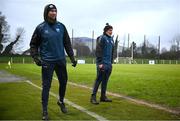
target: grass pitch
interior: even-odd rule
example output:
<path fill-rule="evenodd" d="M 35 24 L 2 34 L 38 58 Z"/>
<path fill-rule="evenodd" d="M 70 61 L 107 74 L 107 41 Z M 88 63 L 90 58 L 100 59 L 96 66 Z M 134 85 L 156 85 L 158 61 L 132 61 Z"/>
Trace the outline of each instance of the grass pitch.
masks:
<path fill-rule="evenodd" d="M 172 108 L 179 109 L 180 105 L 180 65 L 113 65 L 113 70 L 108 86 L 108 91 L 122 94 L 147 101 L 171 107 Z M 135 104 L 126 100 L 120 98 L 112 97 L 113 101 L 112 103 L 102 103 L 97 106 L 90 104 L 89 101 L 91 90 L 82 89 L 68 84 L 66 98 L 73 102 L 110 120 L 126 120 L 131 119 L 136 120 L 140 119 L 147 120 L 179 119 L 180 119 L 180 116 L 175 115 L 162 111 L 151 108 L 144 106 Z M 0 83 L 0 119 L 41 119 L 41 105 L 40 101 L 41 91 L 25 83 Z M 95 79 L 96 74 L 95 65 L 91 64 L 85 65 L 78 65 L 77 68 L 72 68 L 69 64 L 68 66 L 69 80 L 76 83 L 86 85 L 92 87 Z M 41 75 L 40 68 L 32 64 L 13 64 L 11 69 L 6 68 L 7 64 L 0 64 L 0 70 L 5 70 L 13 74 L 25 77 L 27 79 L 40 86 L 41 86 Z M 68 105 L 69 113 L 68 115 L 61 114 L 56 104 L 56 99 L 50 96 L 49 103 L 49 111 L 51 119 L 72 120 L 90 120 L 95 119 L 90 116 L 75 109 Z M 57 80 L 53 80 L 51 91 L 57 94 L 58 90 L 58 84 Z"/>

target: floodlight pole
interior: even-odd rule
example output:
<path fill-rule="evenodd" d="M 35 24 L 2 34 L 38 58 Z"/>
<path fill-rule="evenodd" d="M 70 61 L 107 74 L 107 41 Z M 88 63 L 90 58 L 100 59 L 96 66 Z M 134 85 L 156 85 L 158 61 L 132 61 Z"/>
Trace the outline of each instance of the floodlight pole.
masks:
<path fill-rule="evenodd" d="M 158 41 L 158 63 L 160 63 L 160 36 L 159 34 Z"/>
<path fill-rule="evenodd" d="M 117 46 L 117 60 L 116 60 L 118 64 L 119 62 L 119 50 L 118 52 L 119 48 L 118 49 L 120 41 L 119 39 Z"/>
<path fill-rule="evenodd" d="M 129 50 L 129 46 L 130 38 L 130 34 L 128 32 L 128 48 Z"/>
<path fill-rule="evenodd" d="M 92 32 L 92 53 L 94 56 L 93 52 L 94 46 L 94 29 Z"/>
<path fill-rule="evenodd" d="M 133 62 L 133 50 L 134 46 L 133 48 L 133 43 L 132 41 L 131 52 L 131 58 Z"/>

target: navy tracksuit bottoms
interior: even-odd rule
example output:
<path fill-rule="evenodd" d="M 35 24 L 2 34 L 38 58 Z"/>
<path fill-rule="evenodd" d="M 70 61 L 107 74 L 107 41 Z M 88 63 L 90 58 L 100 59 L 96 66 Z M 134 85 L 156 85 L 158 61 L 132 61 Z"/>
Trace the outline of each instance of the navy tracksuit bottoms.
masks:
<path fill-rule="evenodd" d="M 97 64 L 97 75 L 94 85 L 92 94 L 95 95 L 96 95 L 96 94 L 98 90 L 99 85 L 101 84 L 101 96 L 106 96 L 106 94 L 107 84 L 112 71 L 112 65 L 109 65 L 103 64 L 103 68 L 101 70 L 98 66 Z"/>
<path fill-rule="evenodd" d="M 67 78 L 66 62 L 65 60 L 60 60 L 62 61 L 51 62 L 43 61 L 42 64 L 42 89 L 43 87 L 42 92 L 42 103 L 43 111 L 47 111 L 48 101 L 49 96 L 49 92 L 51 85 L 53 74 L 54 70 L 55 71 L 59 81 L 59 99 L 62 103 L 64 100 L 64 99 L 66 88 L 67 80 L 68 76 Z"/>

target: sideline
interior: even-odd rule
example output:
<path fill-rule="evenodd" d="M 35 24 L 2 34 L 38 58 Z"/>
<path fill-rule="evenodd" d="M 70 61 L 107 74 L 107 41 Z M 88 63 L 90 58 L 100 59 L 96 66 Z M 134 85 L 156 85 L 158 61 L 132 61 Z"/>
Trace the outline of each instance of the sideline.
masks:
<path fill-rule="evenodd" d="M 93 112 L 89 111 L 83 107 L 76 104 L 72 102 L 67 99 L 65 99 L 65 102 L 69 105 L 85 113 L 86 113 L 91 116 L 100 121 L 109 121 L 107 119 Z M 28 80 L 24 82 L 26 82 L 27 83 L 41 90 L 43 89 L 39 86 L 35 84 Z M 49 92 L 51 96 L 53 96 L 58 99 L 58 95 L 57 95 L 54 93 L 50 91 L 51 92 Z"/>
<path fill-rule="evenodd" d="M 107 91 L 106 93 L 111 96 L 112 96 L 125 99 L 135 103 L 137 104 L 144 105 L 148 107 L 154 108 L 156 109 L 165 111 L 173 114 L 180 115 L 180 111 L 171 109 L 167 107 L 162 106 L 157 104 L 150 103 L 139 99 L 135 99 L 124 95 L 110 92 Z M 84 85 L 79 84 L 72 82 L 68 82 L 68 84 L 78 87 L 84 88 L 87 89 L 92 90 L 92 88 Z M 56 80 L 57 80 L 57 78 L 53 78 Z M 100 90 L 97 91 L 100 92 Z"/>

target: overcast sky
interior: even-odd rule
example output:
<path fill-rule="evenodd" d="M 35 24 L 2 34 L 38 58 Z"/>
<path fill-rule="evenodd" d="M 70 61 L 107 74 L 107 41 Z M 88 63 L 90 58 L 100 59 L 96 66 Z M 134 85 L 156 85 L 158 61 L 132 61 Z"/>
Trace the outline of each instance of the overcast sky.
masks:
<path fill-rule="evenodd" d="M 58 11 L 58 15 L 57 20 L 65 24 L 71 37 L 71 34 L 72 29 L 74 29 L 74 37 L 90 37 L 93 35 L 91 33 L 93 29 L 95 32 L 95 37 L 99 36 L 104 31 L 102 31 L 104 27 L 107 22 L 114 27 L 114 34 L 119 35 L 121 40 L 125 39 L 127 34 L 130 33 L 131 41 L 135 41 L 139 45 L 143 40 L 144 33 L 146 34 L 149 41 L 154 44 L 157 44 L 158 36 L 161 35 L 161 43 L 162 47 L 167 47 L 174 36 L 179 33 L 180 35 L 180 0 L 0 0 L 0 10 L 7 18 L 8 23 L 11 27 L 10 30 L 12 39 L 15 35 L 15 31 L 17 27 L 24 27 L 26 31 L 25 36 L 25 45 L 23 49 L 27 49 L 29 46 L 29 42 L 31 38 L 33 32 L 35 28 L 39 23 L 43 22 L 43 13 L 45 4 L 54 3 L 57 7 Z"/>

